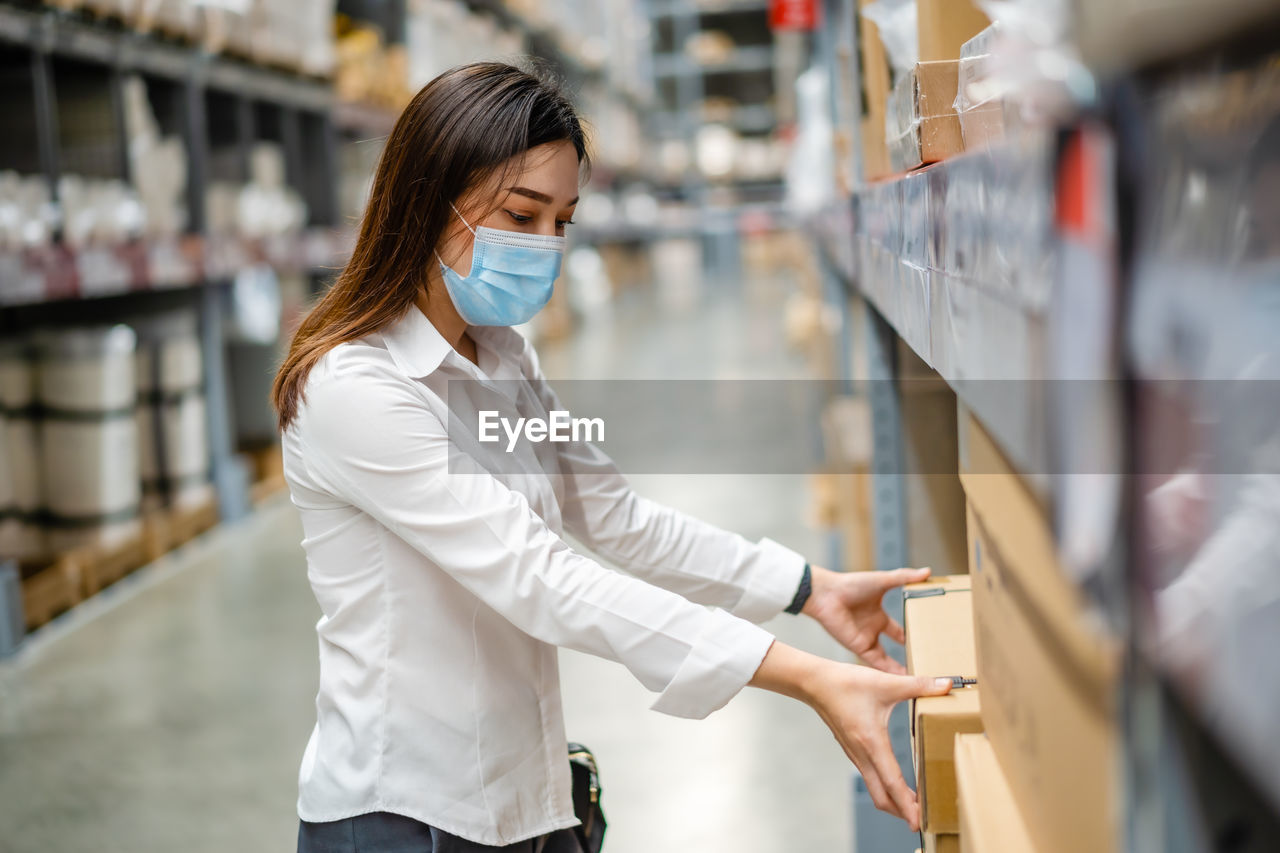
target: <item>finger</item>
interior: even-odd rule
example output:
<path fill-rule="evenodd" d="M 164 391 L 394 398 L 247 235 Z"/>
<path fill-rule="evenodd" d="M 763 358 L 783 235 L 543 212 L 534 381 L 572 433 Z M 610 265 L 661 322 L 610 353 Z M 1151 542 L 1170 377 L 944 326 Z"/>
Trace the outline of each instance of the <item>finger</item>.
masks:
<path fill-rule="evenodd" d="M 855 762 L 858 766 L 869 795 L 876 808 L 887 813 L 906 819 L 905 815 L 901 814 L 895 801 L 886 790 L 873 762 L 869 757 L 864 755 L 861 761 Z"/>
<path fill-rule="evenodd" d="M 946 677 L 913 676 L 899 679 L 897 683 L 899 700 L 919 697 L 944 695 L 950 692 L 953 686 L 952 678 Z"/>
<path fill-rule="evenodd" d="M 881 579 L 885 589 L 889 589 L 907 584 L 923 582 L 928 579 L 931 574 L 931 569 L 927 567 L 920 568 L 901 568 L 881 573 Z"/>
<path fill-rule="evenodd" d="M 889 746 L 887 739 L 882 735 L 867 745 L 881 784 L 903 818 L 908 822 L 912 831 L 919 831 L 918 801 L 915 793 L 906 783 L 900 767 Z"/>
<path fill-rule="evenodd" d="M 887 622 L 884 632 L 891 639 L 901 644 L 905 644 L 906 640 L 905 631 L 902 625 L 896 620 L 886 614 Z"/>
<path fill-rule="evenodd" d="M 860 656 L 864 663 L 880 671 L 896 675 L 904 675 L 906 671 L 902 664 L 888 655 L 878 641 L 875 645 L 863 651 Z"/>

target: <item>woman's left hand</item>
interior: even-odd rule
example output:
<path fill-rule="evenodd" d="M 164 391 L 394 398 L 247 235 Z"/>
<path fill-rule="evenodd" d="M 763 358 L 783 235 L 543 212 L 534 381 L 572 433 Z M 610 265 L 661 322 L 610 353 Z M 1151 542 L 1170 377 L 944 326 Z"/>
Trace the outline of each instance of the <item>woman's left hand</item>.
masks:
<path fill-rule="evenodd" d="M 836 572 L 818 567 L 812 567 L 811 593 L 801 612 L 815 619 L 830 635 L 872 667 L 889 673 L 900 674 L 905 672 L 905 668 L 885 652 L 879 639 L 882 633 L 898 643 L 905 642 L 904 627 L 886 613 L 882 605 L 883 595 L 893 588 L 926 580 L 930 574 L 929 568 L 910 569 L 906 568 L 889 571 Z"/>

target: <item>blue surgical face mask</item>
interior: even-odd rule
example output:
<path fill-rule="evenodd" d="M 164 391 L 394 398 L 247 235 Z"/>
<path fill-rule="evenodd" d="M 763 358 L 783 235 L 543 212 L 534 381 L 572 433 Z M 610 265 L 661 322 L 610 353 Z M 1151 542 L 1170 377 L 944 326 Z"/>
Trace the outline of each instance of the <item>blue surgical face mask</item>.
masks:
<path fill-rule="evenodd" d="M 451 203 L 454 211 L 475 236 L 470 273 L 464 278 L 444 263 L 437 253 L 447 290 L 458 313 L 467 324 L 481 326 L 511 326 L 527 322 L 549 301 L 560 270 L 565 237 L 534 235 L 484 227 L 473 229 Z"/>

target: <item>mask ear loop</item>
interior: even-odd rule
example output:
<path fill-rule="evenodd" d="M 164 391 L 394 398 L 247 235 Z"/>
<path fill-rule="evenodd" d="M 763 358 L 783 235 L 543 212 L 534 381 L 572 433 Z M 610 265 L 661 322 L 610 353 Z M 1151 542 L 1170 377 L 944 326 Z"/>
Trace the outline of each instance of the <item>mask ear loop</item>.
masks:
<path fill-rule="evenodd" d="M 456 208 L 452 202 L 448 202 L 453 211 L 473 235 L 473 237 L 477 236 L 475 229 L 471 227 L 467 221 Z M 434 248 L 433 252 L 442 266 L 445 266 L 443 260 Z"/>

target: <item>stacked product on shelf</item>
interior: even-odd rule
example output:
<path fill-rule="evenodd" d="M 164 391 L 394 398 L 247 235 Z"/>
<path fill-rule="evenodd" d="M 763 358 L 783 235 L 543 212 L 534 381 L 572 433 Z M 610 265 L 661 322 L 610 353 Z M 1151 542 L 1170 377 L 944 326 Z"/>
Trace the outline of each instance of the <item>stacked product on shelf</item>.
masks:
<path fill-rule="evenodd" d="M 48 180 L 42 175 L 24 175 L 8 170 L 0 172 L 0 247 L 7 255 L 27 249 L 47 246 L 58 223 L 57 211 L 53 204 Z M 7 290 L 13 287 L 13 282 L 6 282 L 2 287 Z"/>
<path fill-rule="evenodd" d="M 187 188 L 187 153 L 182 138 L 175 134 L 164 135 L 148 97 L 147 85 L 141 76 L 135 74 L 125 77 L 122 87 L 123 115 L 132 182 L 144 212 L 144 231 L 152 240 L 176 238 L 187 226 L 186 192 Z"/>
<path fill-rule="evenodd" d="M 14 559 L 22 569 L 22 593 L 28 627 L 34 627 L 211 525 L 216 512 L 210 478 L 202 361 L 192 313 L 182 312 L 141 318 L 131 325 L 44 329 L 0 347 L 0 485 L 0 559 Z"/>
<path fill-rule="evenodd" d="M 959 119 L 955 111 L 958 65 L 957 61 L 934 61 L 917 63 L 898 79 L 889 97 L 884 131 L 892 170 L 896 172 L 906 172 L 923 165 L 940 161 L 964 150 Z"/>
<path fill-rule="evenodd" d="M 961 844 L 959 850 L 965 853 L 1032 853 L 1036 850 L 1018 809 L 1010 783 L 1000 765 L 990 742 L 985 734 L 962 734 L 955 737 L 955 771 L 958 794 L 958 808 Z"/>
<path fill-rule="evenodd" d="M 956 110 L 957 82 L 962 45 L 991 22 L 972 0 L 881 0 L 861 3 L 862 17 L 861 55 L 866 97 L 865 119 L 863 123 L 864 177 L 871 181 L 941 160 L 965 150 Z"/>
<path fill-rule="evenodd" d="M 235 235 L 252 240 L 298 234 L 307 223 L 308 211 L 300 192 L 286 184 L 284 151 L 280 144 L 269 141 L 257 141 L 252 145 L 249 157 L 248 180 L 244 183 L 228 181 L 210 182 L 206 192 L 207 224 L 210 233 L 216 235 Z"/>
<path fill-rule="evenodd" d="M 1027 849 L 1043 853 L 1116 850 L 1120 836 L 1117 709 L 1120 662 L 1119 643 L 1092 610 L 1062 566 L 1049 519 L 1034 489 L 1018 474 L 979 420 L 966 409 L 960 416 L 961 479 L 968 499 L 969 551 L 978 681 L 982 690 L 982 722 L 1000 773 L 1006 780 L 1017 810 L 1004 819 L 1011 826 L 1021 820 L 1032 843 Z M 970 788 L 961 776 L 959 801 L 976 804 L 989 794 L 990 788 Z M 970 847 L 976 851 L 1013 850 L 1007 847 Z M 980 779 L 995 772 L 990 769 L 970 779 Z"/>
<path fill-rule="evenodd" d="M 37 336 L 36 400 L 40 410 L 39 435 L 41 488 L 46 524 L 46 546 L 53 554 L 87 545 L 111 548 L 139 535 L 141 498 L 138 471 L 135 368 L 136 334 L 126 325 L 48 331 Z"/>
<path fill-rule="evenodd" d="M 159 0 L 46 0 L 46 4 L 71 11 L 82 8 L 96 17 L 120 20 L 132 30 L 142 33 L 155 33 L 189 42 L 213 53 L 228 52 L 265 65 L 273 65 L 304 74 L 327 76 L 333 68 L 332 23 L 336 0 Z"/>
<path fill-rule="evenodd" d="M 361 23 L 339 16 L 334 82 L 336 97 L 342 102 L 368 105 L 387 110 L 398 111 L 406 105 L 413 94 L 409 86 L 409 55 L 404 45 L 387 45 L 382 34 L 375 26 Z"/>
<path fill-rule="evenodd" d="M 194 313 L 180 312 L 138 320 L 134 325 L 138 334 L 137 370 L 139 459 L 144 512 L 173 506 L 188 507 L 204 505 L 212 500 L 203 377 L 203 366 Z"/>
<path fill-rule="evenodd" d="M 981 706 L 977 675 L 974 644 L 972 592 L 969 575 L 939 576 L 904 588 L 904 622 L 908 673 L 915 675 L 961 679 L 949 695 L 923 698 L 912 701 L 911 716 L 912 753 L 926 850 L 959 851 L 961 827 L 956 804 L 956 764 L 955 745 L 957 735 L 982 731 Z"/>
<path fill-rule="evenodd" d="M 799 69 L 795 39 L 775 38 L 763 8 L 739 4 L 701 9 L 679 4 L 664 4 L 653 9 L 653 63 L 660 105 L 654 128 L 664 137 L 654 151 L 654 165 L 670 187 L 697 191 L 710 184 L 709 200 L 718 205 L 770 199 L 780 190 L 789 150 L 776 133 L 785 116 L 793 117 L 794 108 L 788 81 Z"/>
<path fill-rule="evenodd" d="M 960 124 L 965 150 L 978 150 L 1000 142 L 1018 123 L 1018 112 L 1014 103 L 1002 95 L 994 74 L 992 58 L 1000 37 L 1000 23 L 995 22 L 963 45 L 959 62 L 955 108 Z"/>
<path fill-rule="evenodd" d="M 515 60 L 525 53 L 524 34 L 514 27 L 504 26 L 492 16 L 475 14 L 467 3 L 457 0 L 438 2 L 431 0 L 411 0 L 406 11 L 405 37 L 408 56 L 408 86 L 413 92 L 447 69 L 470 62 L 484 59 Z"/>

